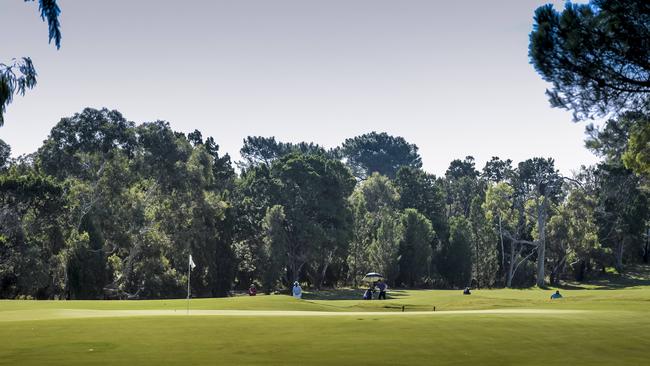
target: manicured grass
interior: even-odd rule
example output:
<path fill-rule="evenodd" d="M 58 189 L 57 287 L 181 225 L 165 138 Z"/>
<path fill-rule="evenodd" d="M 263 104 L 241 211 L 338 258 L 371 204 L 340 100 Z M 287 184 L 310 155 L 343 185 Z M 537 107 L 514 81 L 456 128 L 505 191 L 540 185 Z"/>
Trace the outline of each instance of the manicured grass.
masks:
<path fill-rule="evenodd" d="M 192 300 L 192 309 L 213 309 L 331 311 L 339 313 L 364 311 L 369 313 L 341 316 L 232 316 L 142 316 L 87 318 L 68 318 L 64 309 L 116 311 L 120 310 L 185 311 L 185 300 L 138 301 L 0 301 L 0 365 L 198 365 L 242 365 L 253 364 L 276 365 L 600 365 L 650 365 L 650 286 L 610 289 L 599 285 L 577 290 L 561 290 L 565 298 L 558 301 L 548 300 L 552 290 L 476 290 L 471 296 L 464 296 L 458 291 L 394 291 L 388 301 L 363 301 L 355 299 L 360 291 L 344 290 L 307 295 L 304 301 L 282 295 Z M 494 314 L 477 313 L 444 315 L 439 313 L 384 316 L 381 312 L 401 312 L 401 305 L 408 311 L 438 310 L 517 309 L 539 309 L 547 312 Z M 579 313 L 548 312 L 560 309 L 587 310 Z"/>

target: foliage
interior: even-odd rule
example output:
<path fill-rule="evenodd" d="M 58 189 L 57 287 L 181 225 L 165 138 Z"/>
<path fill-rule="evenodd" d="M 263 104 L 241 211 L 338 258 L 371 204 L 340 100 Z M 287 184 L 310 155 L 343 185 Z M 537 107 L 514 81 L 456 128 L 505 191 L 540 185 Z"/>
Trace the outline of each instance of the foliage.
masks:
<path fill-rule="evenodd" d="M 402 167 L 398 172 L 395 180 L 395 184 L 399 193 L 399 201 L 401 209 L 413 208 L 422 214 L 431 221 L 435 236 L 436 242 L 447 240 L 448 236 L 448 227 L 445 203 L 445 197 L 444 184 L 442 179 L 437 179 L 434 175 L 429 174 L 422 170 L 410 167 Z"/>
<path fill-rule="evenodd" d="M 10 162 L 11 150 L 10 146 L 4 141 L 0 138 L 0 171 L 4 170 L 5 168 L 9 163 Z"/>
<path fill-rule="evenodd" d="M 643 0 L 618 1 L 612 0 L 591 0 L 589 4 L 578 4 L 568 3 L 560 14 L 549 4 L 538 8 L 535 13 L 533 30 L 530 36 L 529 56 L 532 64 L 543 79 L 551 83 L 553 88 L 547 91 L 551 105 L 571 110 L 577 120 L 630 110 L 648 110 L 650 90 L 650 67 L 647 61 L 650 57 L 650 21 L 650 4 Z"/>
<path fill-rule="evenodd" d="M 468 217 L 470 212 L 471 203 L 475 195 L 477 195 L 482 188 L 478 179 L 479 173 L 475 168 L 475 159 L 471 156 L 467 156 L 464 160 L 456 159 L 452 161 L 445 174 L 446 179 L 445 183 L 447 194 L 448 216 L 461 216 Z"/>
<path fill-rule="evenodd" d="M 455 216 L 450 218 L 450 236 L 448 242 L 442 245 L 439 252 L 436 253 L 438 257 L 437 263 L 440 274 L 447 285 L 453 288 L 458 288 L 465 287 L 470 285 L 472 271 L 471 226 L 469 220 L 462 216 Z"/>
<path fill-rule="evenodd" d="M 433 252 L 430 244 L 434 233 L 430 221 L 416 210 L 410 208 L 405 210 L 401 218 L 401 225 L 403 228 L 403 235 L 399 244 L 399 264 L 400 276 L 398 282 L 409 286 L 421 285 L 430 274 L 430 270 Z"/>
<path fill-rule="evenodd" d="M 264 227 L 266 233 L 263 250 L 264 255 L 263 274 L 264 286 L 268 293 L 272 292 L 276 288 L 277 284 L 283 278 L 283 270 L 286 265 L 288 241 L 289 241 L 288 235 L 286 218 L 283 207 L 278 204 L 268 209 L 264 221 Z"/>
<path fill-rule="evenodd" d="M 444 177 L 438 178 L 411 164 L 393 165 L 394 178 L 376 172 L 359 181 L 352 175 L 347 158 L 310 143 L 280 143 L 271 138 L 248 138 L 245 168 L 235 173 L 229 155 L 221 155 L 216 140 L 195 130 L 187 134 L 174 131 L 166 120 L 135 124 L 116 111 L 87 109 L 59 121 L 35 154 L 6 161 L 0 171 L 0 298 L 131 299 L 185 297 L 189 254 L 197 265 L 191 276 L 191 292 L 194 297 L 223 296 L 260 282 L 266 292 L 283 291 L 295 280 L 314 288 L 355 285 L 366 271 L 383 272 L 391 286 L 463 287 L 526 286 L 550 273 L 551 282 L 591 277 L 612 264 L 621 270 L 648 257 L 641 238 L 649 215 L 643 176 L 634 174 L 621 163 L 640 116 L 629 113 L 592 132 L 588 145 L 606 158 L 603 164 L 581 170 L 572 180 L 559 176 L 552 159 L 533 158 L 520 163 L 513 169 L 511 160 L 491 159 L 480 174 L 472 157 L 452 161 Z M 377 145 L 372 145 L 358 156 L 371 156 Z"/>
<path fill-rule="evenodd" d="M 376 172 L 387 177 L 394 179 L 399 169 L 404 166 L 418 168 L 422 167 L 422 162 L 416 145 L 408 143 L 404 138 L 391 136 L 386 133 L 372 132 L 352 138 L 346 139 L 336 153 L 344 160 L 358 179 L 365 179 Z"/>
<path fill-rule="evenodd" d="M 23 57 L 19 60 L 14 59 L 10 65 L 0 63 L 0 127 L 4 126 L 4 115 L 6 108 L 12 101 L 14 95 L 24 95 L 27 89 L 32 89 L 36 84 L 36 78 L 37 74 L 30 57 Z M 60 24 L 58 18 L 60 14 L 60 9 L 57 4 L 56 0 L 39 0 L 39 10 L 41 14 L 41 18 L 48 23 L 49 37 L 49 42 L 54 41 L 58 50 L 60 48 L 61 38 Z M 35 0 L 24 0 L 26 2 Z"/>

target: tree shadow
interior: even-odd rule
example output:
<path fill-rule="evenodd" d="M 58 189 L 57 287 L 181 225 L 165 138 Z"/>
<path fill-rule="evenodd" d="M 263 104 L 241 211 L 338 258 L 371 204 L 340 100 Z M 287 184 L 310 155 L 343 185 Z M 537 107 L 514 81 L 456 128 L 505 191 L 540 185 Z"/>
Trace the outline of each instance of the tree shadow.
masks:
<path fill-rule="evenodd" d="M 303 299 L 310 300 L 360 300 L 363 298 L 363 294 L 365 290 L 361 289 L 327 289 L 318 291 L 310 292 L 303 292 Z"/>
<path fill-rule="evenodd" d="M 650 286 L 650 266 L 646 265 L 631 265 L 626 267 L 624 273 L 612 273 L 602 274 L 601 276 L 585 281 L 584 284 L 589 285 L 588 287 L 583 286 L 582 283 L 564 283 L 558 288 L 569 289 L 587 289 L 610 290 L 615 290 L 643 286 Z"/>
<path fill-rule="evenodd" d="M 310 300 L 363 300 L 363 295 L 366 290 L 365 288 L 344 288 L 340 289 L 326 289 L 318 291 L 303 292 L 303 299 Z M 408 295 L 402 290 L 388 290 L 386 300 L 395 299 L 406 296 Z M 373 300 L 376 300 L 378 295 L 378 291 L 375 291 L 373 295 Z"/>

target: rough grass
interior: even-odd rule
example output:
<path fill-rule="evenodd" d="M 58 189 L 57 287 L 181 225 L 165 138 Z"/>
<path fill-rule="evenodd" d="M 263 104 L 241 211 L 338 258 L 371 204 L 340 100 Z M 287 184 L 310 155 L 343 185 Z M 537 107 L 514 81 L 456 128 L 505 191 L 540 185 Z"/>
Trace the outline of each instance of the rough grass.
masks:
<path fill-rule="evenodd" d="M 253 364 L 276 365 L 637 365 L 649 364 L 650 288 L 638 280 L 628 285 L 596 284 L 579 289 L 562 289 L 565 298 L 558 301 L 548 300 L 553 290 L 477 290 L 465 297 L 458 291 L 393 291 L 388 301 L 360 301 L 360 291 L 344 290 L 309 294 L 301 301 L 282 295 L 192 300 L 192 310 L 330 311 L 339 313 L 356 312 L 345 316 L 244 316 L 204 316 L 195 314 L 191 316 L 113 316 L 121 310 L 143 310 L 184 313 L 185 300 L 138 301 L 0 301 L 0 365 L 242 365 Z M 510 309 L 542 309 L 541 313 L 469 313 L 440 316 L 407 312 L 432 310 L 434 305 L 437 312 L 449 310 Z M 105 311 L 110 317 L 67 317 L 74 313 Z M 381 312 L 400 312 L 403 305 L 407 313 L 399 316 L 383 316 Z M 573 314 L 548 310 L 587 310 Z"/>

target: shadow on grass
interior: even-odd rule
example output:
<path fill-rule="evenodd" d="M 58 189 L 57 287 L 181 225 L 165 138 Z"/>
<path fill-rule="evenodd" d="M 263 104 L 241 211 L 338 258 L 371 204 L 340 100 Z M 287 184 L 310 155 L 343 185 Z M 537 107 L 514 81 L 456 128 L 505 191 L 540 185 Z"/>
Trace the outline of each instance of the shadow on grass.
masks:
<path fill-rule="evenodd" d="M 312 300 L 362 300 L 365 289 L 361 288 L 357 289 L 351 288 L 343 288 L 339 289 L 325 289 L 318 291 L 316 290 L 303 293 L 303 299 Z M 387 300 L 400 298 L 408 295 L 403 290 L 397 289 L 391 290 L 390 288 L 387 294 Z M 376 299 L 378 295 L 378 291 L 375 291 L 373 295 L 373 299 Z"/>
<path fill-rule="evenodd" d="M 310 300 L 361 300 L 363 296 L 363 290 L 359 289 L 327 289 L 318 291 L 310 292 L 303 292 L 303 299 Z"/>
<path fill-rule="evenodd" d="M 650 265 L 631 265 L 626 267 L 624 273 L 607 273 L 581 283 L 573 282 L 565 283 L 557 287 L 564 289 L 587 289 L 610 290 L 615 290 L 643 286 L 650 286 Z"/>

